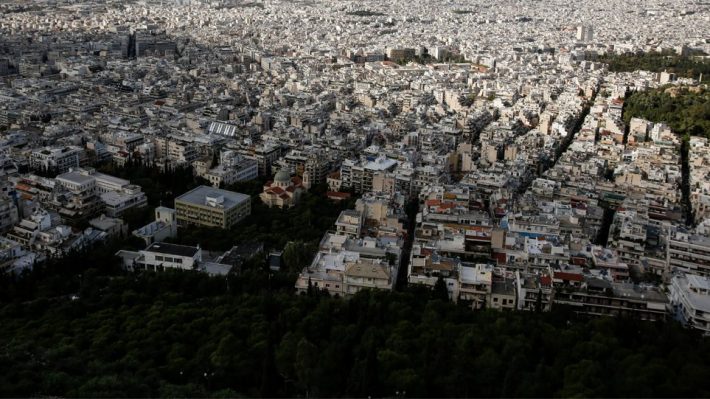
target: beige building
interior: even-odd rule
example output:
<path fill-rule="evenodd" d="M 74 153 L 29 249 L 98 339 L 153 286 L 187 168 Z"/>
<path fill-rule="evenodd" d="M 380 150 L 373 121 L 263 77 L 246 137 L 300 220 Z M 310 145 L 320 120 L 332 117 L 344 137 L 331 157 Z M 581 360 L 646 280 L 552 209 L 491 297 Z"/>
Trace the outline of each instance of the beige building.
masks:
<path fill-rule="evenodd" d="M 251 203 L 248 195 L 206 186 L 199 186 L 175 199 L 175 209 L 177 216 L 177 220 L 180 225 L 196 225 L 210 227 L 230 228 L 251 214 Z"/>
<path fill-rule="evenodd" d="M 339 252 L 319 252 L 310 266 L 300 273 L 295 285 L 298 292 L 304 293 L 308 291 L 309 283 L 312 287 L 326 291 L 331 295 L 337 295 L 349 297 L 364 289 L 392 290 L 396 279 L 396 266 L 389 265 L 386 260 L 360 257 L 360 253 L 349 251 Z"/>
<path fill-rule="evenodd" d="M 343 276 L 345 295 L 353 295 L 363 289 L 376 289 L 389 290 L 393 288 L 394 281 L 391 271 L 392 268 L 380 260 L 360 258 L 356 261 L 345 265 L 345 272 Z"/>
<path fill-rule="evenodd" d="M 261 200 L 269 207 L 289 208 L 297 204 L 304 190 L 302 182 L 299 177 L 291 177 L 287 170 L 283 169 L 274 175 L 274 180 L 265 184 L 263 191 L 260 195 Z"/>

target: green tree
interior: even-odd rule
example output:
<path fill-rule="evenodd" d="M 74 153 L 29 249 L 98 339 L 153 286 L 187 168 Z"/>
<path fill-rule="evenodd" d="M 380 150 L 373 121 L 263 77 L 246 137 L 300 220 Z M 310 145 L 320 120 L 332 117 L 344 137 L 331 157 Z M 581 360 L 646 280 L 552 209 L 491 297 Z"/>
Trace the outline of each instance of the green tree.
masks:
<path fill-rule="evenodd" d="M 442 276 L 439 276 L 433 288 L 432 293 L 432 299 L 438 299 L 447 302 L 449 301 L 449 295 L 446 283 Z"/>

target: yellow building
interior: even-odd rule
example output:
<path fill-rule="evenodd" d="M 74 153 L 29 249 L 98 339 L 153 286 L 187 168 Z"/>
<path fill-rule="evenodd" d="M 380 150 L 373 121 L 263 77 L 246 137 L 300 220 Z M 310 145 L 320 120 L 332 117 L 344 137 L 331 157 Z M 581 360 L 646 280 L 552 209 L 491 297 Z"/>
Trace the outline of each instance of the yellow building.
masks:
<path fill-rule="evenodd" d="M 226 190 L 218 189 L 207 186 L 199 186 L 175 199 L 175 208 L 179 225 L 196 225 L 210 227 L 230 228 L 250 214 L 251 210 L 250 196 Z"/>

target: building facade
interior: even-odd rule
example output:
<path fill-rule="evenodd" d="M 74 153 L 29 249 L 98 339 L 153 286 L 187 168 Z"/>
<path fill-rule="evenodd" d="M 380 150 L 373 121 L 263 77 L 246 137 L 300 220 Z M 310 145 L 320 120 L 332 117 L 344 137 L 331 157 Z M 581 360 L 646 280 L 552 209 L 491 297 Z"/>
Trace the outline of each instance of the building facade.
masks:
<path fill-rule="evenodd" d="M 218 227 L 226 229 L 232 227 L 251 213 L 251 201 L 248 195 L 206 186 L 200 186 L 174 199 L 178 224 L 183 225 L 195 225 L 207 227 Z"/>

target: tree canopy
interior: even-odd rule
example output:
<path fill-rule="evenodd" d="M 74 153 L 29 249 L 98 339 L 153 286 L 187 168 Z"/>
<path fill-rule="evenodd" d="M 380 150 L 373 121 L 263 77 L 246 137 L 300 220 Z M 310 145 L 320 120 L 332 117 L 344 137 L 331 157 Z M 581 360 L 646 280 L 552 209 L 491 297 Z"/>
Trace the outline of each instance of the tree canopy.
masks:
<path fill-rule="evenodd" d="M 664 87 L 659 89 L 636 92 L 629 96 L 624 103 L 624 121 L 628 124 L 631 118 L 637 117 L 656 122 L 666 122 L 674 132 L 682 135 L 687 134 L 698 136 L 710 137 L 710 91 L 703 89 L 691 90 L 686 87 Z"/>
<path fill-rule="evenodd" d="M 104 248 L 104 253 L 61 260 L 21 277 L 3 277 L 0 281 L 0 396 L 144 397 L 327 396 L 414 396 L 461 397 L 480 396 L 709 396 L 710 392 L 709 341 L 673 322 L 657 324 L 610 318 L 580 319 L 562 308 L 549 313 L 476 311 L 439 299 L 436 293 L 422 287 L 411 287 L 401 292 L 365 291 L 348 300 L 330 297 L 314 288 L 306 295 L 294 295 L 291 275 L 270 274 L 264 265 L 254 263 L 240 274 L 217 278 L 191 272 L 177 272 L 125 274 L 107 257 L 112 248 Z"/>
<path fill-rule="evenodd" d="M 606 54 L 598 57 L 598 61 L 603 62 L 609 65 L 609 70 L 613 72 L 632 72 L 638 70 L 644 70 L 654 72 L 666 72 L 674 73 L 681 77 L 693 78 L 697 79 L 701 73 L 706 79 L 710 70 L 710 61 L 703 59 L 697 59 L 692 56 L 684 55 L 679 55 L 673 52 L 646 52 L 644 53 Z"/>

